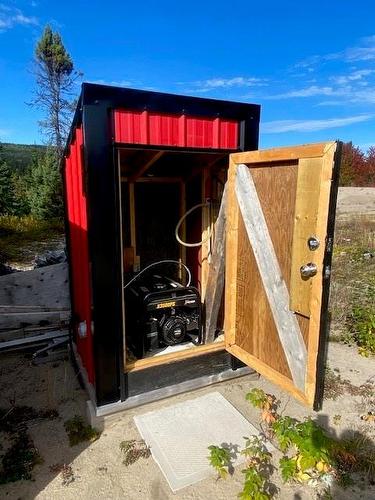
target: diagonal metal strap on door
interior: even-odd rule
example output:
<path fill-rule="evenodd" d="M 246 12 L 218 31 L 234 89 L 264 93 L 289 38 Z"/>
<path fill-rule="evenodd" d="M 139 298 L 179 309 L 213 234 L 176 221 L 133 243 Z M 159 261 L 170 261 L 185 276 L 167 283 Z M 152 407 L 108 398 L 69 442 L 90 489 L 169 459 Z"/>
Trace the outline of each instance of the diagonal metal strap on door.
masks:
<path fill-rule="evenodd" d="M 250 169 L 245 164 L 241 164 L 237 167 L 235 186 L 235 190 L 239 206 L 247 233 L 259 270 L 272 313 L 278 334 L 295 385 L 301 390 L 305 391 L 305 380 L 307 361 L 307 352 L 303 337 L 295 314 L 289 310 L 289 293 L 283 277 L 270 235 Z"/>

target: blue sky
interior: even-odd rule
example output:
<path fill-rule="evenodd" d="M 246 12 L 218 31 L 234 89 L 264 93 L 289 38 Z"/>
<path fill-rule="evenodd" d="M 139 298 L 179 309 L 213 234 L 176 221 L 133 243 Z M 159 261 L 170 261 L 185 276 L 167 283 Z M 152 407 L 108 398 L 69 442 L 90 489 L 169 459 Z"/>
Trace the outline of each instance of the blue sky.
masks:
<path fill-rule="evenodd" d="M 39 112 L 26 105 L 32 98 L 34 82 L 31 70 L 34 46 L 47 22 L 59 30 L 77 68 L 83 72 L 86 81 L 256 103 L 262 104 L 260 147 L 267 147 L 335 139 L 350 140 L 364 149 L 375 143 L 375 4 L 372 0 L 315 2 L 291 1 L 212 0 L 183 2 L 162 0 L 154 1 L 51 1 L 44 0 L 0 1 L 0 140 L 4 142 L 42 143 L 37 123 L 42 117 Z"/>

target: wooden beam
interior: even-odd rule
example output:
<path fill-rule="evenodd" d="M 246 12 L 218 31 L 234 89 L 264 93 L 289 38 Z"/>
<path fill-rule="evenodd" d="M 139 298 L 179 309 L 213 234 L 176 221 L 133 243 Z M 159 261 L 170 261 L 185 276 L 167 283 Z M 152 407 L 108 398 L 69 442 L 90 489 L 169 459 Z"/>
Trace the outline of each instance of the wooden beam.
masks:
<path fill-rule="evenodd" d="M 323 281 L 323 267 L 325 251 L 325 241 L 327 230 L 327 222 L 329 211 L 329 203 L 331 191 L 332 177 L 332 173 L 334 166 L 334 158 L 338 143 L 334 143 L 328 143 L 322 159 L 322 167 L 320 171 L 320 177 L 317 181 L 320 185 L 315 231 L 317 238 L 321 241 L 321 245 L 315 252 L 314 260 L 319 270 L 312 282 L 310 305 L 310 315 L 308 346 L 308 354 L 306 380 L 306 393 L 309 403 L 312 405 L 314 401 L 316 385 L 316 380 L 317 360 L 319 348 L 322 297 Z"/>
<path fill-rule="evenodd" d="M 276 161 L 278 162 L 292 160 L 298 160 L 302 158 L 307 158 L 322 157 L 326 150 L 335 147 L 336 142 L 331 142 L 327 143 L 321 143 L 298 146 L 277 148 L 266 150 L 260 150 L 248 152 L 234 153 L 230 155 L 233 162 L 237 164 L 256 163 L 266 163 L 270 161 Z"/>
<path fill-rule="evenodd" d="M 201 241 L 203 241 L 200 254 L 201 256 L 200 288 L 201 300 L 204 304 L 208 275 L 209 262 L 211 250 L 210 246 L 211 244 L 211 238 L 208 237 L 211 226 L 210 214 L 207 205 L 202 208 L 202 215 L 201 219 L 202 227 L 202 234 Z M 208 168 L 204 168 L 202 172 L 202 203 L 205 203 L 206 199 L 211 197 L 210 189 L 207 188 L 210 182 L 210 173 Z"/>
<path fill-rule="evenodd" d="M 134 182 L 139 183 L 178 183 L 182 181 L 184 179 L 181 177 L 176 177 L 141 177 L 139 178 Z M 129 182 L 131 178 L 127 177 L 123 176 L 122 178 L 121 176 L 121 182 Z"/>
<path fill-rule="evenodd" d="M 226 224 L 226 241 L 225 256 L 226 260 L 225 281 L 225 307 L 224 328 L 226 349 L 235 344 L 236 332 L 237 308 L 237 289 L 238 257 L 238 249 L 239 245 L 238 240 L 239 211 L 238 202 L 236 198 L 234 186 L 235 186 L 235 180 L 236 166 L 230 154 L 227 185 L 228 192 L 227 197 Z"/>
<path fill-rule="evenodd" d="M 212 344 L 196 346 L 178 351 L 170 353 L 154 356 L 133 361 L 128 361 L 126 365 L 126 371 L 128 372 L 143 369 L 150 367 L 194 357 L 213 352 L 222 351 L 225 349 L 224 342 L 216 342 Z"/>
<path fill-rule="evenodd" d="M 205 343 L 210 343 L 214 341 L 217 327 L 217 322 L 224 288 L 225 268 L 225 241 L 226 219 L 226 214 L 227 186 L 225 186 L 222 198 L 219 213 L 215 225 L 215 234 L 211 262 L 209 268 L 204 306 L 205 314 Z"/>
<path fill-rule="evenodd" d="M 313 278 L 303 279 L 300 272 L 300 268 L 305 264 L 315 261 L 316 251 L 309 250 L 308 243 L 309 237 L 315 237 L 316 220 L 319 200 L 320 184 L 317 180 L 321 176 L 322 162 L 322 158 L 304 158 L 299 160 L 296 196 L 293 234 L 291 267 L 290 278 L 290 309 L 307 317 L 310 317 L 310 297 Z M 319 243 L 324 246 L 324 240 Z"/>
<path fill-rule="evenodd" d="M 278 334 L 294 383 L 301 391 L 305 391 L 305 384 L 307 352 L 303 337 L 296 316 L 289 309 L 290 298 L 288 290 L 281 271 L 256 189 L 250 170 L 246 165 L 238 165 L 236 177 L 235 190 L 239 206 L 246 230 L 259 270 Z"/>
<path fill-rule="evenodd" d="M 134 183 L 129 183 L 129 205 L 130 231 L 130 235 L 131 247 L 134 248 L 134 253 L 136 256 L 136 229 L 135 208 Z"/>
<path fill-rule="evenodd" d="M 164 151 L 159 151 L 155 153 L 154 153 L 152 157 L 145 163 L 138 168 L 137 172 L 130 176 L 129 181 L 130 182 L 134 182 L 146 172 L 155 162 L 159 160 L 159 159 L 164 153 Z"/>
<path fill-rule="evenodd" d="M 179 213 L 181 218 L 186 212 L 186 184 L 182 181 L 180 181 L 180 202 Z M 186 264 L 186 247 L 183 245 L 179 245 L 180 249 L 180 262 Z M 181 226 L 181 235 L 182 241 L 186 241 L 186 219 L 184 219 Z M 185 274 L 185 270 L 184 272 L 181 265 L 179 271 L 179 277 L 181 281 L 183 276 Z"/>

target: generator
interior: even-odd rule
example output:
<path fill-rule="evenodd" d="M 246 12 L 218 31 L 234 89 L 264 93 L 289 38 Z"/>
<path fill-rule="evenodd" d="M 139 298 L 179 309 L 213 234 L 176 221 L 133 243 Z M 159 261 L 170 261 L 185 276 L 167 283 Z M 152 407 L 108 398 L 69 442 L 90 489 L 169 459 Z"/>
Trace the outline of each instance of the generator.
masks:
<path fill-rule="evenodd" d="M 201 299 L 198 290 L 191 286 L 184 286 L 180 283 L 164 275 L 152 274 L 144 278 L 135 281 L 125 290 L 127 346 L 134 355 L 139 359 L 152 355 L 170 346 L 186 343 L 201 344 L 202 340 Z"/>

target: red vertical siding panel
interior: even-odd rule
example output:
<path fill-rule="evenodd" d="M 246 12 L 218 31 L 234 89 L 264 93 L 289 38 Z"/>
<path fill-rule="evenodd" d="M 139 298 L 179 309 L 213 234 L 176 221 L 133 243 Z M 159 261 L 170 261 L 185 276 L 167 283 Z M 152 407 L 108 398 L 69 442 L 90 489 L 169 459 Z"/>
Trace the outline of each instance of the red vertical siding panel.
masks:
<path fill-rule="evenodd" d="M 216 118 L 213 123 L 213 131 L 212 135 L 213 139 L 212 147 L 216 149 L 219 149 L 220 147 L 220 122 L 219 118 Z"/>
<path fill-rule="evenodd" d="M 91 320 L 91 290 L 90 281 L 87 224 L 87 202 L 84 189 L 84 174 L 81 150 L 83 143 L 82 128 L 77 128 L 74 140 L 70 145 L 65 167 L 66 171 L 66 185 L 67 215 L 70 237 L 70 260 L 73 295 L 73 312 L 75 317 L 74 328 L 74 337 L 82 363 L 86 370 L 89 382 L 93 383 L 95 376 L 94 371 Z M 80 336 L 78 329 L 80 322 L 86 322 L 86 332 L 85 336 Z M 115 124 L 121 128 L 122 124 L 115 117 Z"/>
<path fill-rule="evenodd" d="M 120 143 L 183 147 L 214 149 L 238 149 L 238 122 L 220 118 L 187 116 L 183 114 L 179 115 L 174 115 L 162 113 L 121 110 L 114 110 L 115 136 L 115 141 Z"/>
<path fill-rule="evenodd" d="M 181 115 L 179 119 L 178 136 L 178 144 L 182 147 L 186 147 L 186 115 Z"/>
<path fill-rule="evenodd" d="M 148 144 L 148 139 L 149 121 L 148 112 L 144 110 L 141 114 L 140 121 L 140 140 L 139 142 L 143 144 Z"/>

